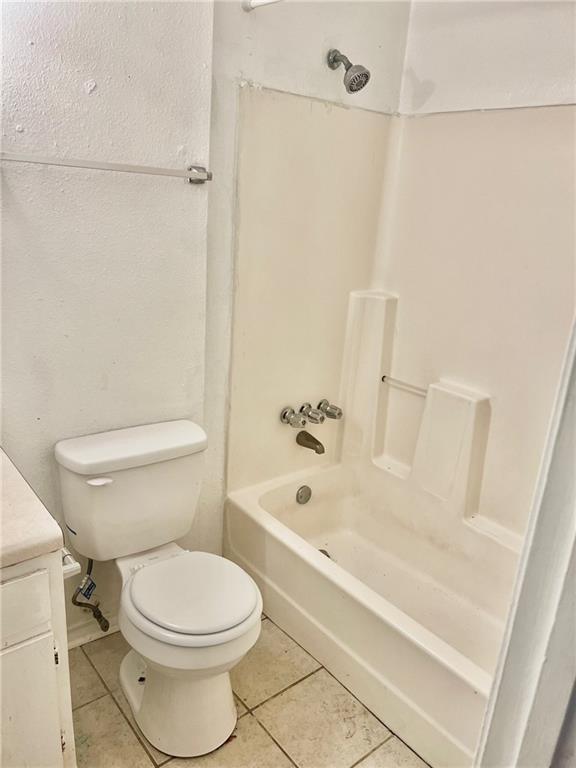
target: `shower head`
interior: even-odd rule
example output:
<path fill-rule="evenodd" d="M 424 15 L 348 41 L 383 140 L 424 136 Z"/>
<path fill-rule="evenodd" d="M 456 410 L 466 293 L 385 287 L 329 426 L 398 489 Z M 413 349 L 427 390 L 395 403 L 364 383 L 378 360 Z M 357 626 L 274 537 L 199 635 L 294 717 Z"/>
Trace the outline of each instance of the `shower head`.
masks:
<path fill-rule="evenodd" d="M 352 65 L 348 58 L 336 49 L 332 49 L 328 52 L 327 61 L 329 68 L 336 70 L 342 63 L 345 69 L 344 80 L 345 89 L 349 93 L 354 93 L 363 89 L 370 79 L 370 73 L 368 69 L 361 65 Z"/>

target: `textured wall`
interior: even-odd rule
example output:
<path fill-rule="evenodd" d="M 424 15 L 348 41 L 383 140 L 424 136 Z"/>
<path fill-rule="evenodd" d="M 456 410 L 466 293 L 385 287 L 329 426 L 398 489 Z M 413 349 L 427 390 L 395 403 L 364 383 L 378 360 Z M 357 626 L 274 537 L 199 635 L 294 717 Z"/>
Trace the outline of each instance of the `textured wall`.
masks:
<path fill-rule="evenodd" d="M 222 58 L 220 65 L 229 77 L 248 79 L 266 87 L 362 108 L 389 113 L 397 111 L 410 5 L 408 1 L 382 2 L 355 0 L 308 2 L 287 2 L 260 8 L 248 13 L 243 11 L 239 2 L 220 2 L 215 7 L 215 55 Z M 338 48 L 354 62 L 363 64 L 371 70 L 373 79 L 370 85 L 357 94 L 347 94 L 342 83 L 343 69 L 334 72 L 326 65 L 326 53 L 333 47 Z"/>
<path fill-rule="evenodd" d="M 454 2 L 416 2 L 412 4 L 401 91 L 398 112 L 406 114 L 517 107 L 572 103 L 576 102 L 576 22 L 574 2 L 502 2 L 464 1 Z"/>
<path fill-rule="evenodd" d="M 3 147 L 5 151 L 28 151 L 128 163 L 182 167 L 186 161 L 205 160 L 208 149 L 207 106 L 211 89 L 210 64 L 212 53 L 212 13 L 209 3 L 99 3 L 16 2 L 3 4 Z"/>
<path fill-rule="evenodd" d="M 4 168 L 3 270 L 4 314 L 3 440 L 4 448 L 51 511 L 60 517 L 53 445 L 60 438 L 152 421 L 188 416 L 204 424 L 204 381 L 206 269 L 206 230 L 208 187 L 192 187 L 179 179 L 12 164 Z M 208 3 L 10 3 L 4 5 L 4 150 L 181 168 L 191 160 L 208 161 L 212 8 Z M 217 549 L 220 545 L 219 513 L 207 510 L 198 520 L 203 535 L 198 545 Z M 99 568 L 98 588 L 107 611 L 118 597 L 118 586 L 112 563 Z M 72 624 L 86 619 L 79 610 L 70 614 Z"/>

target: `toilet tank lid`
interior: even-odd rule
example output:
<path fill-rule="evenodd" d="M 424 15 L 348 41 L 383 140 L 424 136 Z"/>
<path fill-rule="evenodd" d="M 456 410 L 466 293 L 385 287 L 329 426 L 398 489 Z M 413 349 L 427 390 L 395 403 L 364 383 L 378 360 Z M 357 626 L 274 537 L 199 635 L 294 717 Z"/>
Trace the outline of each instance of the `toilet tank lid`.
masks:
<path fill-rule="evenodd" d="M 55 445 L 55 457 L 59 464 L 74 472 L 84 475 L 98 474 L 142 466 L 184 456 L 205 450 L 207 443 L 207 437 L 202 427 L 189 420 L 176 420 L 109 431 L 60 441 Z"/>

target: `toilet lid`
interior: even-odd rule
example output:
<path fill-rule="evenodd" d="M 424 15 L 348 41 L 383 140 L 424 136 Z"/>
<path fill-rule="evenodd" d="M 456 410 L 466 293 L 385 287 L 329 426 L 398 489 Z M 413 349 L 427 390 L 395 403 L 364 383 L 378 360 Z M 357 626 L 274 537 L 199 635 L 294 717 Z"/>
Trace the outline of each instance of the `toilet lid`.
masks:
<path fill-rule="evenodd" d="M 131 580 L 130 595 L 134 605 L 140 613 L 155 624 L 178 633 L 199 635 L 217 633 L 231 628 L 243 622 L 254 610 L 257 604 L 257 588 L 251 578 L 236 564 L 224 558 L 204 552 L 187 552 L 181 555 L 163 560 L 137 571 Z"/>

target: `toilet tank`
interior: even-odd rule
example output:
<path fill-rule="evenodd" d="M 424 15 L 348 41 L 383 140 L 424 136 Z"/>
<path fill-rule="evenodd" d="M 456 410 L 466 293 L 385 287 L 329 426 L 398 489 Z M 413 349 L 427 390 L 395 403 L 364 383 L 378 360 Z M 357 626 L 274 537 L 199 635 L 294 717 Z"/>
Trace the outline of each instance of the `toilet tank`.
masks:
<path fill-rule="evenodd" d="M 203 453 L 207 444 L 206 434 L 200 426 L 188 420 L 179 420 L 110 431 L 61 441 L 55 445 L 55 456 L 58 463 L 64 518 L 73 546 L 82 555 L 97 560 L 107 560 L 143 551 L 178 539 L 190 529 L 194 517 L 203 476 Z"/>

